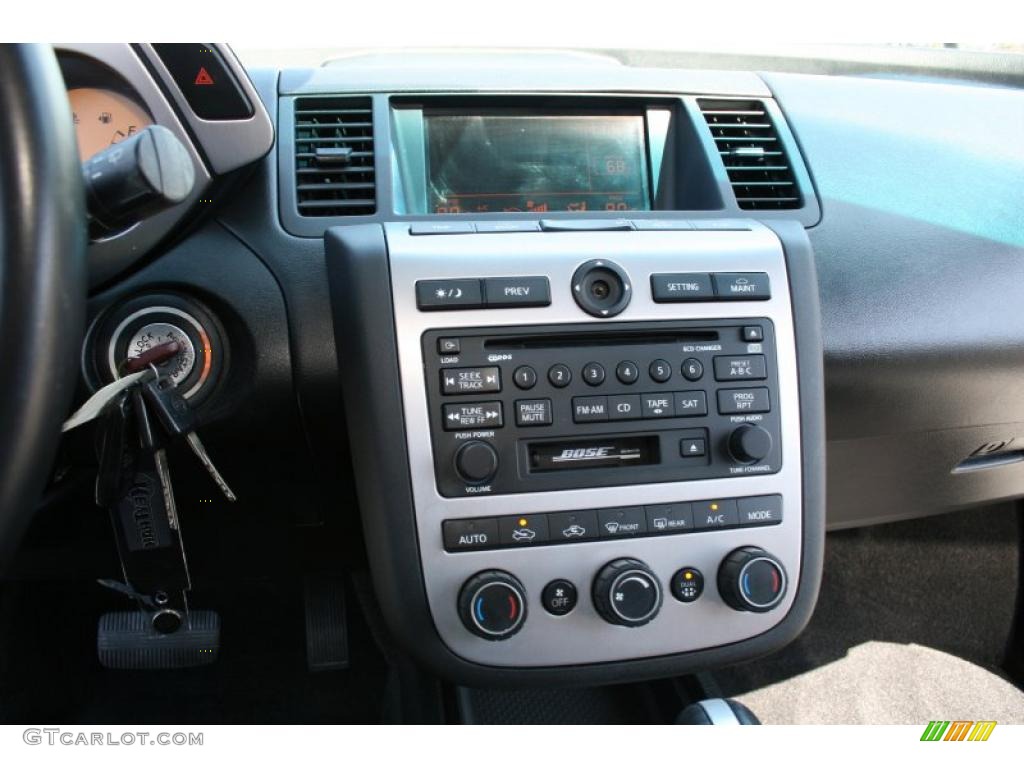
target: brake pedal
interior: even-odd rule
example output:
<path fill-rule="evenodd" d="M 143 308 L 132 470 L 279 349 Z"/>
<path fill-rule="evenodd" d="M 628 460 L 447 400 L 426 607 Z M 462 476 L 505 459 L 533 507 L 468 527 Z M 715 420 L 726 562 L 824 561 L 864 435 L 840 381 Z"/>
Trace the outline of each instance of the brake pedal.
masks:
<path fill-rule="evenodd" d="M 305 580 L 304 590 L 307 666 L 310 672 L 316 672 L 349 668 L 349 662 L 344 584 L 341 576 L 308 575 Z"/>
<path fill-rule="evenodd" d="M 155 629 L 150 615 L 141 611 L 114 612 L 105 614 L 100 618 L 97 635 L 97 650 L 100 664 L 107 669 L 132 670 L 168 670 L 209 665 L 217 659 L 219 653 L 220 631 L 220 617 L 215 611 L 192 610 L 176 631 L 164 635 Z"/>

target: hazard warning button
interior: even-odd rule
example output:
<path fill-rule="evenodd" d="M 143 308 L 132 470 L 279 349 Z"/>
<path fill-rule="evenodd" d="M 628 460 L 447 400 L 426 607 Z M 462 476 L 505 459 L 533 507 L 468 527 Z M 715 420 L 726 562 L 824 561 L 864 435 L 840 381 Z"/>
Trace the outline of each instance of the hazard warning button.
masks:
<path fill-rule="evenodd" d="M 253 108 L 218 51 L 209 44 L 199 43 L 173 43 L 169 44 L 154 44 L 154 49 L 165 65 L 194 112 L 200 118 L 206 120 L 236 120 L 250 118 L 253 114 Z"/>

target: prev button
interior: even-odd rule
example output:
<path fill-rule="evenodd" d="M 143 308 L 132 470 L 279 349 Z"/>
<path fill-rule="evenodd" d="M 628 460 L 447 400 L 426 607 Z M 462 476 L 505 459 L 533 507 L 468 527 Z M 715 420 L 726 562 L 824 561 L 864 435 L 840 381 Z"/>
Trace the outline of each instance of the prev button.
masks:
<path fill-rule="evenodd" d="M 533 277 L 485 278 L 483 282 L 485 300 L 487 307 L 500 307 L 507 306 L 530 307 L 547 306 L 551 303 L 548 277 L 540 276 Z"/>

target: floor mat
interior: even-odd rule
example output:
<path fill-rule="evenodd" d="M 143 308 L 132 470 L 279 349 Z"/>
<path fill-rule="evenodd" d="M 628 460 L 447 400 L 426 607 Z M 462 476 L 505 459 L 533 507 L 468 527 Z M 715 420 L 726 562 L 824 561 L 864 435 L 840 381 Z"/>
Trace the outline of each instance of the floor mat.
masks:
<path fill-rule="evenodd" d="M 767 658 L 715 672 L 714 677 L 724 695 L 737 696 L 817 670 L 845 658 L 852 649 L 874 641 L 926 647 L 943 652 L 1000 673 L 1014 619 L 1019 581 L 1019 517 L 1013 505 L 1000 506 L 831 534 L 827 538 L 823 584 L 816 611 L 807 630 L 790 646 Z M 765 722 L 773 722 L 774 713 L 754 710 Z M 835 695 L 826 687 L 819 690 L 821 700 Z"/>

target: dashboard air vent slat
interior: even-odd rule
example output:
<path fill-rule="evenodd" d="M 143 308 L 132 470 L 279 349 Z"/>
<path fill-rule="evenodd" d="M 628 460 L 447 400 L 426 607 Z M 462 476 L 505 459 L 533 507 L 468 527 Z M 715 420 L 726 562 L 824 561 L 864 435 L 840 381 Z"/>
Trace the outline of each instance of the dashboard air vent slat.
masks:
<path fill-rule="evenodd" d="M 698 104 L 709 127 L 729 178 L 738 206 L 746 210 L 773 210 L 799 208 L 802 202 L 793 171 L 770 116 L 762 103 L 758 101 L 699 99 Z"/>
<path fill-rule="evenodd" d="M 373 121 L 371 99 L 362 97 L 302 97 L 295 101 L 295 186 L 297 207 L 300 215 L 315 217 L 370 215 L 376 212 Z"/>

